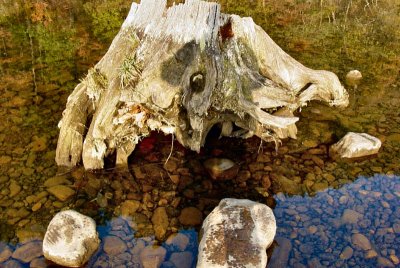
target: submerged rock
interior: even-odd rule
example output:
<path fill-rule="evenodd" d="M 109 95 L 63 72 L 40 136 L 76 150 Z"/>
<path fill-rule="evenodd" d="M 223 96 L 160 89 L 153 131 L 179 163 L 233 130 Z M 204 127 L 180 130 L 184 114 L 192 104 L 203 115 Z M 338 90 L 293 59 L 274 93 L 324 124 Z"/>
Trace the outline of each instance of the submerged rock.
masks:
<path fill-rule="evenodd" d="M 204 166 L 207 171 L 210 175 L 212 179 L 217 180 L 230 180 L 236 177 L 237 173 L 238 175 L 239 167 L 232 160 L 223 158 L 212 158 L 210 159 L 209 159 L 204 162 Z"/>
<path fill-rule="evenodd" d="M 40 241 L 33 241 L 35 242 L 31 242 L 27 243 L 16 249 L 12 255 L 13 258 L 18 260 L 24 263 L 28 263 L 32 261 L 34 259 L 38 257 L 42 256 L 42 242 Z"/>
<path fill-rule="evenodd" d="M 158 268 L 164 260 L 167 252 L 165 248 L 160 246 L 152 246 L 150 245 L 143 249 L 140 254 L 140 260 L 144 268 Z"/>
<path fill-rule="evenodd" d="M 377 138 L 372 136 L 365 133 L 356 133 L 350 132 L 344 136 L 339 142 L 331 146 L 330 151 L 330 155 L 334 158 L 337 154 L 342 158 L 354 158 L 377 154 L 381 146 L 381 141 Z"/>
<path fill-rule="evenodd" d="M 43 253 L 46 258 L 60 265 L 71 267 L 77 267 L 81 266 L 87 262 L 91 256 L 98 248 L 100 241 L 97 234 L 94 220 L 73 210 L 67 210 L 56 214 L 49 224 L 43 243 Z"/>
<path fill-rule="evenodd" d="M 266 267 L 267 261 L 266 249 L 272 244 L 276 231 L 276 223 L 275 218 L 271 209 L 265 205 L 248 200 L 231 199 L 230 198 L 222 200 L 219 204 L 208 216 L 204 222 L 202 228 L 203 236 L 200 243 L 197 268 L 230 267 Z"/>
<path fill-rule="evenodd" d="M 360 71 L 356 70 L 352 70 L 347 73 L 345 79 L 346 77 L 346 83 L 348 86 L 353 88 L 356 89 L 360 83 L 362 79 L 362 75 Z"/>

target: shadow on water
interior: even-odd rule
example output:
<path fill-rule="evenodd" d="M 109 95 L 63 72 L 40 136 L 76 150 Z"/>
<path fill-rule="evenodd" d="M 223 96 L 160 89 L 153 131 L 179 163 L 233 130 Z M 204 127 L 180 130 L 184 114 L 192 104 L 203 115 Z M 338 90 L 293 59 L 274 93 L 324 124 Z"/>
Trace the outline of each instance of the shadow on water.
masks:
<path fill-rule="evenodd" d="M 304 196 L 298 196 L 288 197 L 283 194 L 274 195 L 277 202 L 274 212 L 276 216 L 278 228 L 276 238 L 277 245 L 270 260 L 269 267 L 392 267 L 399 265 L 400 223 L 400 176 L 377 175 L 370 178 L 360 177 L 355 182 L 338 189 L 330 189 L 317 193 L 314 197 Z"/>

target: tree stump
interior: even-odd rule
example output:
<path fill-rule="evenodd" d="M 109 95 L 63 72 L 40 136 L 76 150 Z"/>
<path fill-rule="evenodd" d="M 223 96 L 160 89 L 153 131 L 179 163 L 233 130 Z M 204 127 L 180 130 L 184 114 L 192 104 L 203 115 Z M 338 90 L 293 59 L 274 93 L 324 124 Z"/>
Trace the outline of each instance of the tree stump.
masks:
<path fill-rule="evenodd" d="M 106 54 L 77 86 L 69 98 L 59 126 L 60 132 L 56 154 L 56 163 L 61 166 L 74 167 L 82 161 L 85 169 L 101 169 L 104 165 L 104 157 L 115 152 L 117 156 L 116 165 L 127 165 L 127 159 L 139 141 L 155 130 L 172 135 L 184 146 L 199 152 L 210 129 L 217 124 L 221 125 L 221 135 L 246 138 L 255 135 L 266 141 L 278 142 L 283 138 L 295 138 L 297 130 L 295 124 L 298 119 L 292 115 L 295 110 L 313 100 L 324 101 L 333 106 L 348 106 L 348 95 L 335 74 L 327 71 L 309 69 L 285 53 L 252 19 L 220 13 L 220 4 L 193 0 L 167 8 L 165 0 L 142 0 L 140 4 L 133 3 L 130 12 Z"/>

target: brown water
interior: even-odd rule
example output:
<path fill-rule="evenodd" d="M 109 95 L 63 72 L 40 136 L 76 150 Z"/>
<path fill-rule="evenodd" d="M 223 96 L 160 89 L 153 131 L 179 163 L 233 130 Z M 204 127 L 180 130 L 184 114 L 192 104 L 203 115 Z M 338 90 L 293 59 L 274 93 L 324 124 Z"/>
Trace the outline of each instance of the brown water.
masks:
<path fill-rule="evenodd" d="M 205 147 L 199 155 L 174 144 L 171 160 L 164 164 L 171 151 L 171 138 L 156 134 L 143 142 L 131 157 L 130 172 L 119 172 L 110 166 L 103 172 L 92 174 L 79 167 L 71 171 L 59 170 L 54 162 L 58 131 L 57 125 L 69 94 L 91 66 L 101 58 L 120 25 L 129 5 L 116 0 L 93 2 L 68 1 L 61 5 L 43 1 L 32 3 L 3 1 L 0 5 L 0 76 L 0 240 L 11 245 L 42 238 L 48 223 L 55 213 L 63 209 L 72 208 L 92 217 L 100 224 L 125 213 L 123 207 L 138 206 L 136 212 L 127 214 L 137 223 L 133 231 L 138 238 L 154 235 L 153 211 L 158 207 L 166 207 L 169 223 L 165 236 L 191 226 L 182 225 L 181 211 L 186 207 L 197 207 L 203 219 L 223 197 L 249 198 L 276 207 L 280 244 L 288 246 L 287 239 L 291 245 L 287 259 L 281 257 L 288 267 L 344 265 L 355 267 L 398 265 L 399 251 L 394 245 L 399 240 L 398 225 L 398 194 L 397 181 L 382 179 L 371 188 L 363 189 L 352 183 L 361 175 L 369 177 L 375 174 L 400 175 L 400 77 L 399 70 L 400 33 L 395 25 L 400 21 L 396 0 L 373 4 L 366 7 L 358 2 L 350 6 L 341 2 L 318 4 L 309 3 L 248 1 L 237 3 L 222 1 L 224 9 L 229 12 L 252 16 L 284 49 L 307 66 L 335 71 L 343 81 L 346 71 L 358 68 L 365 76 L 358 89 L 350 89 L 351 103 L 345 110 L 338 111 L 318 103 L 312 103 L 301 111 L 298 139 L 284 142 L 276 153 L 272 144 L 262 144 L 256 137 L 245 141 L 234 139 L 218 139 L 218 133 L 211 132 Z M 380 224 L 389 230 L 379 232 L 381 238 L 368 237 L 375 253 L 361 250 L 351 244 L 351 239 L 344 243 L 340 243 L 338 234 L 330 229 L 320 234 L 319 226 L 325 224 L 334 227 L 336 222 L 318 216 L 327 212 L 320 208 L 312 212 L 298 207 L 296 203 L 308 206 L 302 195 L 308 196 L 319 207 L 327 205 L 336 208 L 335 216 L 340 220 L 345 210 L 349 209 L 363 215 L 355 224 L 343 227 L 350 233 L 378 233 Z M 357 161 L 334 161 L 328 157 L 328 147 L 349 131 L 365 132 L 380 138 L 384 143 L 378 155 Z M 232 181 L 224 182 L 212 181 L 201 164 L 210 157 L 226 157 L 236 162 L 240 167 L 239 175 Z M 357 202 L 360 195 L 378 191 L 377 202 L 384 202 L 382 210 Z M 330 197 L 318 197 L 318 192 L 328 189 L 348 189 L 354 189 L 346 195 L 353 203 L 341 203 L 338 192 L 328 192 Z M 64 202 L 48 190 L 54 185 L 66 185 L 72 192 Z M 316 233 L 335 241 L 325 248 L 309 237 Z M 290 216 L 310 218 L 303 221 L 304 226 L 290 225 Z M 347 246 L 355 252 L 347 259 L 339 256 Z M 305 227 L 314 226 L 309 234 L 295 235 Z M 373 218 L 388 214 L 396 216 L 390 218 L 382 217 L 377 226 Z M 318 248 L 318 254 L 310 254 L 310 247 Z M 281 194 L 288 194 L 295 199 L 283 198 Z M 384 199 L 385 194 L 393 195 L 394 199 Z M 332 261 L 332 256 L 341 260 L 338 264 Z M 160 242 L 149 240 L 146 245 Z M 385 211 L 387 202 L 391 211 Z M 274 252 L 280 252 L 278 243 Z M 287 214 L 284 209 L 294 209 Z"/>

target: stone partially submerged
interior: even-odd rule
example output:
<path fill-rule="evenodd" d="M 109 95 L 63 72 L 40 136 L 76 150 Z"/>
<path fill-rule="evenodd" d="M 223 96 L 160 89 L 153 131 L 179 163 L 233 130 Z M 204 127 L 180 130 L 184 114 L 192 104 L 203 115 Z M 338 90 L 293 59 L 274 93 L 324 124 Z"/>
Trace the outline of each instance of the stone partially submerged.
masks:
<path fill-rule="evenodd" d="M 126 165 L 128 156 L 132 153 L 137 143 L 152 131 L 160 131 L 166 134 L 171 134 L 184 146 L 197 151 L 204 145 L 207 134 L 214 125 L 221 126 L 221 135 L 246 138 L 256 135 L 263 140 L 279 143 L 280 139 L 290 137 L 295 139 L 297 130 L 294 123 L 299 119 L 293 115 L 295 111 L 312 100 L 324 101 L 333 106 L 347 106 L 349 96 L 335 74 L 327 71 L 309 69 L 295 60 L 282 50 L 252 19 L 221 13 L 217 3 L 192 0 L 166 8 L 166 0 L 142 0 L 140 4 L 133 3 L 129 14 L 106 54 L 88 74 L 70 96 L 60 124 L 60 132 L 56 154 L 57 165 L 72 167 L 82 162 L 86 169 L 100 169 L 104 167 L 103 157 L 116 153 L 116 165 Z"/>
<path fill-rule="evenodd" d="M 359 133 L 349 132 L 338 142 L 330 147 L 330 156 L 334 157 L 338 156 L 342 158 L 355 158 L 373 155 L 378 153 L 382 143 L 379 139 L 368 134 L 364 133 Z"/>
<path fill-rule="evenodd" d="M 245 267 L 249 268 L 254 267 L 265 268 L 267 263 L 266 249 L 272 244 L 276 231 L 276 223 L 275 218 L 271 209 L 265 205 L 248 200 L 231 199 L 227 198 L 222 200 L 216 208 L 208 215 L 203 224 L 201 232 L 203 236 L 200 242 L 197 268 Z"/>
<path fill-rule="evenodd" d="M 49 224 L 43 242 L 43 251 L 45 258 L 63 266 L 72 267 L 78 267 L 83 266 L 97 249 L 100 243 L 94 220 L 73 210 L 67 210 L 56 214 Z"/>

